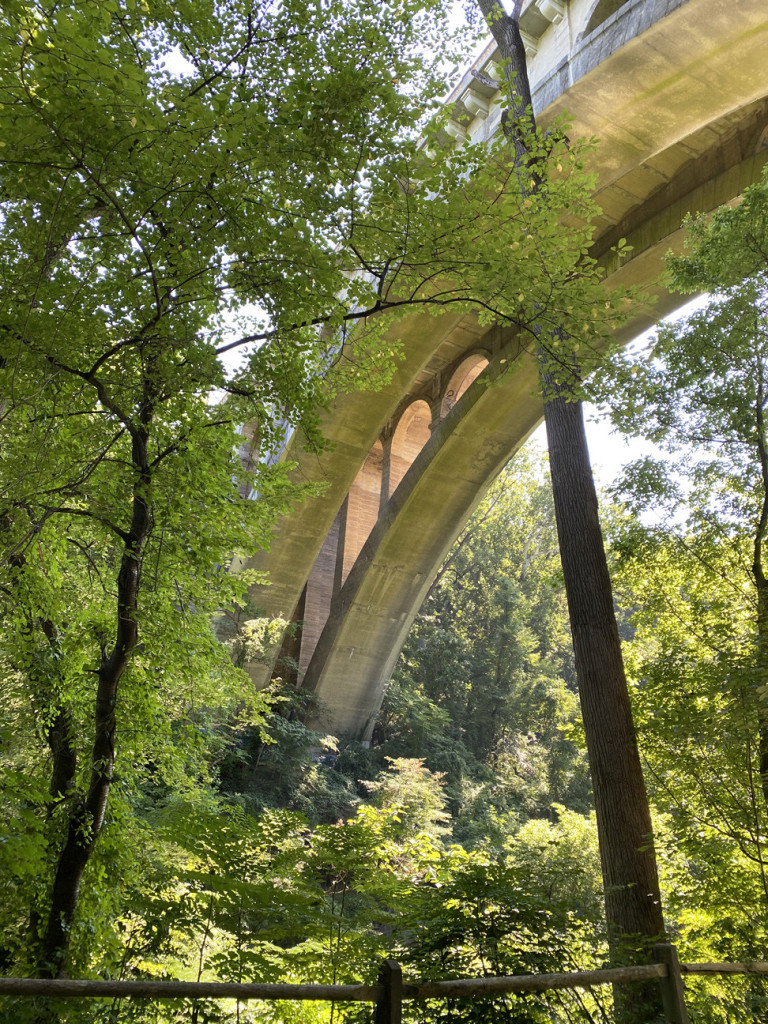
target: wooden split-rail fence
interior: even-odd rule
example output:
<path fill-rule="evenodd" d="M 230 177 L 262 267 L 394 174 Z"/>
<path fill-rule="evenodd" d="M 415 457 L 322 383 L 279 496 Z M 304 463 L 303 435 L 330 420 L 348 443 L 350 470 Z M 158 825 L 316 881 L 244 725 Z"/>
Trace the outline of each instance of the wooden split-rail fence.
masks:
<path fill-rule="evenodd" d="M 657 980 L 660 985 L 666 1024 L 688 1024 L 683 982 L 683 975 L 720 975 L 739 974 L 768 975 L 768 963 L 680 963 L 674 945 L 657 944 L 654 948 L 657 963 L 579 972 L 474 978 L 414 983 L 404 982 L 399 964 L 389 959 L 382 964 L 377 984 L 315 984 L 89 980 L 55 979 L 0 978 L 0 996 L 57 998 L 137 998 L 155 1000 L 182 999 L 292 1000 L 296 1001 L 367 1002 L 375 1005 L 375 1024 L 401 1024 L 403 1001 L 442 998 L 456 999 L 499 996 L 514 993 L 530 993 Z"/>

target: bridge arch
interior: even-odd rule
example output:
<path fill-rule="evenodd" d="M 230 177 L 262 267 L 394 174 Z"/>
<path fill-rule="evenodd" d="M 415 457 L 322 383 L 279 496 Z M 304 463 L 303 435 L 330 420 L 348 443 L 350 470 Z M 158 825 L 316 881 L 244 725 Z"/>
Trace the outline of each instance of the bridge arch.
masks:
<path fill-rule="evenodd" d="M 430 584 L 456 537 L 499 471 L 542 419 L 542 407 L 533 357 L 520 355 L 517 339 L 509 330 L 491 329 L 487 345 L 495 355 L 481 375 L 440 422 L 377 523 L 333 606 L 305 680 L 325 705 L 333 709 L 333 729 L 340 734 L 370 740 L 376 714 L 400 650 Z M 665 252 L 681 245 L 683 207 L 673 201 L 673 210 L 658 211 L 626 236 L 635 249 L 634 258 L 622 267 L 609 252 L 604 255 L 609 284 L 641 280 L 647 284 L 658 272 Z M 712 176 L 687 196 L 689 210 L 709 209 L 733 200 L 746 185 L 758 179 L 768 154 L 751 152 L 735 169 Z M 660 291 L 654 313 L 641 309 L 616 340 L 625 342 L 682 303 L 685 298 Z M 768 101 L 755 113 L 760 124 L 768 114 Z M 515 363 L 514 373 L 505 372 L 505 366 Z M 755 139 L 752 127 L 744 136 Z"/>
<path fill-rule="evenodd" d="M 446 416 L 476 379 L 489 364 L 489 354 L 485 351 L 479 351 L 469 355 L 462 360 L 451 375 L 443 395 L 440 410 L 440 419 Z"/>
<path fill-rule="evenodd" d="M 423 399 L 416 399 L 407 406 L 400 415 L 391 438 L 388 465 L 388 492 L 387 497 L 391 497 L 394 492 L 428 440 L 431 434 L 432 413 L 429 404 Z"/>
<path fill-rule="evenodd" d="M 398 427 L 398 412 L 420 399 L 436 413 L 430 434 L 394 491 L 383 482 L 381 512 L 355 561 L 330 597 L 331 611 L 308 669 L 308 682 L 331 709 L 330 728 L 339 734 L 366 736 L 403 640 L 436 568 L 492 478 L 542 418 L 534 367 L 509 332 L 481 327 L 473 317 L 447 311 L 437 317 L 415 313 L 392 332 L 404 355 L 387 387 L 376 393 L 340 394 L 331 405 L 323 430 L 334 446 L 320 455 L 304 452 L 297 436 L 284 456 L 297 464 L 296 480 L 327 482 L 324 491 L 279 524 L 271 551 L 254 556 L 249 565 L 271 573 L 272 585 L 254 592 L 254 600 L 270 614 L 291 617 L 314 561 L 325 546 L 362 466 L 378 439 L 383 439 L 385 476 L 388 440 Z M 533 63 L 534 104 L 543 127 L 565 109 L 571 114 L 573 136 L 596 136 L 602 143 L 589 158 L 603 215 L 596 222 L 592 255 L 605 267 L 608 284 L 649 284 L 656 280 L 664 253 L 682 241 L 681 223 L 687 211 L 707 211 L 732 200 L 759 177 L 767 155 L 762 134 L 768 122 L 768 10 L 764 0 L 744 0 L 726 9 L 719 0 L 628 0 L 587 37 L 576 33 L 599 9 L 591 0 L 570 0 L 568 19 L 552 26 Z M 483 376 L 501 378 L 493 389 L 475 380 L 450 410 L 443 410 L 444 386 L 462 362 L 482 347 L 491 356 Z M 627 340 L 673 309 L 679 301 L 654 284 L 657 305 L 638 304 L 620 340 Z M 485 137 L 498 123 L 498 107 L 471 130 Z M 611 248 L 624 236 L 633 248 L 630 258 L 620 261 Z M 473 81 L 469 71 L 456 91 L 456 101 Z M 251 666 L 254 681 L 263 682 L 263 669 Z M 492 56 L 490 49 L 479 60 L 481 72 Z M 515 373 L 502 372 L 517 359 Z"/>
<path fill-rule="evenodd" d="M 381 441 L 377 439 L 357 475 L 348 493 L 344 515 L 343 537 L 339 540 L 342 551 L 340 561 L 340 571 L 341 583 L 345 581 L 353 565 L 378 518 L 382 499 L 382 489 L 384 474 L 384 449 Z"/>

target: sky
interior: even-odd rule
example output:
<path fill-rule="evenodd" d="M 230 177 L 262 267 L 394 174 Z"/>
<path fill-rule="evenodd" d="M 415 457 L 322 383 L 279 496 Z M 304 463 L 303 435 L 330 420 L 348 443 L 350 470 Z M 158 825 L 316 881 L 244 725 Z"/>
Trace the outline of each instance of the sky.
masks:
<path fill-rule="evenodd" d="M 585 424 L 593 473 L 598 489 L 607 489 L 617 478 L 626 464 L 654 452 L 653 446 L 642 440 L 635 438 L 628 438 L 614 430 L 607 418 L 598 407 L 585 403 Z M 545 426 L 543 421 L 531 436 L 530 441 L 534 443 L 545 453 L 547 445 Z"/>
<path fill-rule="evenodd" d="M 607 488 L 613 483 L 627 463 L 651 454 L 658 454 L 658 450 L 648 442 L 635 438 L 628 438 L 614 429 L 608 419 L 607 410 L 587 403 L 585 409 L 586 430 L 594 477 L 599 488 Z M 706 303 L 708 296 L 698 296 L 683 306 L 661 322 L 673 322 L 683 318 Z M 640 335 L 627 346 L 628 351 L 644 348 L 655 333 L 655 328 L 651 328 Z M 546 450 L 546 435 L 543 422 L 531 436 Z"/>

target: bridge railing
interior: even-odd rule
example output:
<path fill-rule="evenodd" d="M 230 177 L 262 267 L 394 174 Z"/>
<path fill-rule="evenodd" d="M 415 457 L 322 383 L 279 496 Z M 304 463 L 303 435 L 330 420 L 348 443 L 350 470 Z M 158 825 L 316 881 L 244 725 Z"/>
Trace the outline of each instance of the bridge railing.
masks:
<path fill-rule="evenodd" d="M 683 975 L 768 975 L 768 962 L 742 963 L 679 963 L 675 946 L 660 943 L 655 946 L 656 963 L 577 972 L 474 978 L 410 983 L 403 981 L 401 966 L 391 959 L 383 962 L 377 984 L 316 984 L 90 980 L 56 979 L 0 978 L 0 996 L 53 999 L 68 998 L 129 998 L 154 1000 L 193 999 L 279 1000 L 294 1001 L 367 1002 L 375 1006 L 375 1024 L 401 1024 L 403 1001 L 448 998 L 492 997 L 515 993 L 531 993 L 632 983 L 655 980 L 660 984 L 666 1024 L 688 1024 L 683 983 Z"/>

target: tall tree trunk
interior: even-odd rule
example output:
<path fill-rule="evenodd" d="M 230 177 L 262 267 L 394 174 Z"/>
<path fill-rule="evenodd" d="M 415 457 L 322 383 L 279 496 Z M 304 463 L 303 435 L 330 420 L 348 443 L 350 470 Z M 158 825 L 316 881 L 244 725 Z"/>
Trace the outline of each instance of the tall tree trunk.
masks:
<path fill-rule="evenodd" d="M 664 928 L 650 813 L 637 745 L 613 603 L 612 591 L 598 515 L 598 503 L 590 464 L 581 403 L 550 393 L 545 402 L 545 417 L 559 544 L 566 590 L 580 698 L 595 803 L 609 940 L 614 958 L 636 963 L 647 960 L 653 943 L 663 938 Z M 621 1004 L 621 1021 L 645 1023 L 652 1018 L 648 1011 L 661 1008 L 657 986 L 652 982 L 640 1000 L 637 992 L 617 986 L 617 1003 Z"/>
<path fill-rule="evenodd" d="M 572 381 L 554 380 L 548 370 L 547 338 L 540 334 L 539 371 L 543 399 L 558 536 L 569 611 L 579 689 L 595 801 L 609 940 L 613 957 L 627 962 L 648 960 L 653 942 L 663 937 L 664 927 L 649 807 L 638 752 L 620 644 L 580 401 L 576 400 L 577 368 L 574 361 Z M 497 43 L 503 60 L 510 105 L 501 123 L 522 165 L 526 159 L 526 132 L 536 130 L 524 48 L 519 29 L 519 0 L 511 16 L 504 13 L 496 0 L 477 0 Z M 617 1016 L 624 1024 L 645 1024 L 661 1013 L 661 998 L 656 983 L 638 989 L 616 988 Z M 537 177 L 520 173 L 528 192 L 538 189 Z"/>
<path fill-rule="evenodd" d="M 758 382 L 755 413 L 758 455 L 761 469 L 762 499 L 760 514 L 754 535 L 752 573 L 755 584 L 757 613 L 757 635 L 759 686 L 768 676 L 768 580 L 764 565 L 763 548 L 768 536 L 768 444 L 766 440 L 765 406 L 766 400 L 763 383 L 763 366 L 758 364 L 755 375 Z M 756 702 L 757 709 L 759 764 L 763 802 L 768 813 L 768 708 L 763 698 L 759 695 Z"/>

